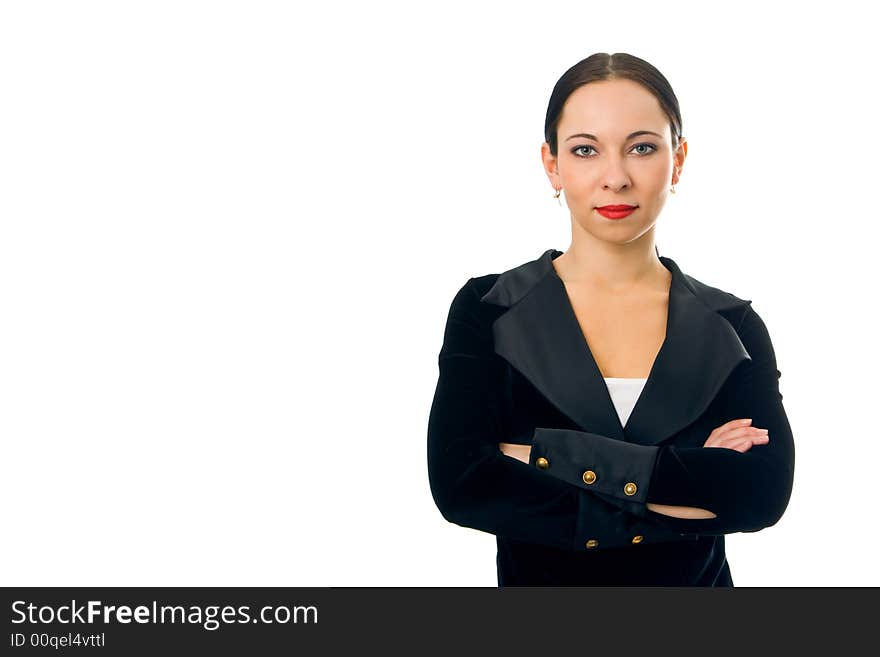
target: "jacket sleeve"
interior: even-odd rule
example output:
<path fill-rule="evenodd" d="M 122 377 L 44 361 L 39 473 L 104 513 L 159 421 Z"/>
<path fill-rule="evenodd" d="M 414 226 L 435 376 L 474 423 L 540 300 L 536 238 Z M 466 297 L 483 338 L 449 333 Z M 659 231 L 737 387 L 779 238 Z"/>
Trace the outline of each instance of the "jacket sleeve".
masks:
<path fill-rule="evenodd" d="M 500 452 L 498 443 L 506 441 L 501 429 L 501 391 L 504 381 L 505 362 L 494 352 L 490 321 L 471 278 L 456 294 L 449 311 L 442 347 L 438 358 L 439 375 L 429 416 L 427 442 L 428 472 L 432 496 L 443 517 L 452 523 L 520 541 L 567 550 L 591 550 L 655 542 L 695 540 L 695 536 L 637 516 L 591 493 Z"/>
<path fill-rule="evenodd" d="M 751 357 L 739 374 L 727 409 L 732 419 L 752 418 L 751 426 L 768 429 L 769 442 L 753 446 L 745 452 L 724 448 L 633 444 L 586 432 L 540 428 L 536 430 L 529 463 L 586 490 L 593 490 L 606 501 L 640 517 L 653 520 L 667 528 L 690 534 L 707 535 L 757 531 L 778 522 L 788 505 L 793 485 L 795 452 L 792 431 L 784 409 L 778 383 L 781 375 L 767 328 L 758 314 L 749 306 L 741 324 L 739 336 Z M 675 518 L 646 509 L 646 502 L 704 508 L 716 514 L 716 518 L 698 519 Z"/>

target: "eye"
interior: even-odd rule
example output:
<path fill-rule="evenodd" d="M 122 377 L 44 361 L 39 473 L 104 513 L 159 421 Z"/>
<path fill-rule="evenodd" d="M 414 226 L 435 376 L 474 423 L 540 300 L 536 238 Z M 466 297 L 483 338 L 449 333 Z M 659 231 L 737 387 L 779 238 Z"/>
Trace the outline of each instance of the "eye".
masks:
<path fill-rule="evenodd" d="M 633 148 L 634 149 L 641 147 L 647 147 L 651 149 L 651 150 L 643 154 L 649 154 L 657 150 L 656 146 L 650 143 L 638 143 L 640 144 L 636 144 Z"/>
<path fill-rule="evenodd" d="M 578 146 L 574 148 L 571 152 L 579 157 L 586 157 L 585 155 L 581 155 L 577 152 L 582 150 L 583 149 L 592 149 L 594 148 L 590 145 L 581 145 L 583 146 Z"/>
<path fill-rule="evenodd" d="M 647 152 L 643 151 L 638 154 L 643 155 L 647 155 L 652 153 L 658 150 L 657 146 L 651 143 L 643 142 L 633 146 L 633 150 L 642 147 L 646 147 L 650 149 Z M 577 156 L 584 158 L 589 156 L 585 155 L 582 155 L 577 152 L 583 149 L 590 149 L 595 150 L 592 145 L 582 145 L 574 148 L 571 152 Z"/>

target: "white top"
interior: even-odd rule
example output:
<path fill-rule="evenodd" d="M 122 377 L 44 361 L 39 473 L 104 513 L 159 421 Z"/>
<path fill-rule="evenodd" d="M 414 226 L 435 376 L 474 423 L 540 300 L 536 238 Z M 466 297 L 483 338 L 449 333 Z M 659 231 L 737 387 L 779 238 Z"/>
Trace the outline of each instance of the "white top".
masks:
<path fill-rule="evenodd" d="M 622 378 L 604 377 L 611 398 L 620 419 L 621 425 L 625 427 L 628 419 L 641 393 L 647 378 Z"/>

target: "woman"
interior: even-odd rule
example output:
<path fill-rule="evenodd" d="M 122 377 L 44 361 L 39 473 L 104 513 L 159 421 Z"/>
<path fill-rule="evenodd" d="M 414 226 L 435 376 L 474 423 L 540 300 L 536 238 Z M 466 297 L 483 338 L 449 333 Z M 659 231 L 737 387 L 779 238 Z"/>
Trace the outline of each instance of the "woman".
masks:
<path fill-rule="evenodd" d="M 504 272 L 470 278 L 452 300 L 439 359 L 439 377 L 428 423 L 428 463 L 431 491 L 441 514 L 452 523 L 496 534 L 498 586 L 734 586 L 725 551 L 724 534 L 757 531 L 777 523 L 787 507 L 793 485 L 794 443 L 778 385 L 780 374 L 767 328 L 750 303 L 683 273 L 672 259 L 660 256 L 655 245 L 655 222 L 680 175 L 687 151 L 677 99 L 664 76 L 646 61 L 621 53 L 593 55 L 569 69 L 555 85 L 547 111 L 542 159 L 557 198 L 563 190 L 571 215 L 572 242 L 565 253 L 549 248 L 538 258 Z"/>

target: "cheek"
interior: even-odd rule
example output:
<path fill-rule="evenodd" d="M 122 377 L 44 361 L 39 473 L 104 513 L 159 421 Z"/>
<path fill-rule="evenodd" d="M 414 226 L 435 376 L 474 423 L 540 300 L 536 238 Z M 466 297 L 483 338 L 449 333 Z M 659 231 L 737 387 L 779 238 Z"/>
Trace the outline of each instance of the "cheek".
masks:
<path fill-rule="evenodd" d="M 668 160 L 662 160 L 658 159 L 655 167 L 654 168 L 654 175 L 658 178 L 660 187 L 662 187 L 671 180 L 673 168 L 673 163 Z"/>
<path fill-rule="evenodd" d="M 572 193 L 580 196 L 587 195 L 594 195 L 597 189 L 601 189 L 603 182 L 602 177 L 595 171 L 591 171 L 586 167 L 582 167 L 579 171 L 570 171 L 568 176 L 566 176 L 566 181 L 569 188 Z"/>
<path fill-rule="evenodd" d="M 667 176 L 671 176 L 672 168 L 671 163 L 665 160 L 657 158 L 649 162 L 645 162 L 640 170 L 640 174 L 644 177 L 645 184 L 650 184 L 652 183 L 661 185 Z"/>

